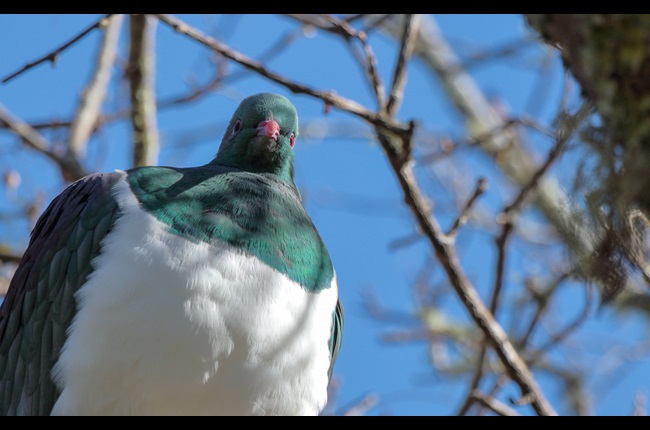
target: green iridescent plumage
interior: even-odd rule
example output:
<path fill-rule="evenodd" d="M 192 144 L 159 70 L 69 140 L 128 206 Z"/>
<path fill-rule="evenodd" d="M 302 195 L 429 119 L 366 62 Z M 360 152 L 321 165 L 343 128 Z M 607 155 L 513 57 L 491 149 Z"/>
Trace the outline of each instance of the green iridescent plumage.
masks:
<path fill-rule="evenodd" d="M 142 168 L 130 173 L 128 179 L 132 190 L 145 210 L 167 225 L 170 231 L 208 243 L 223 240 L 249 254 L 255 256 L 310 291 L 318 291 L 330 287 L 333 271 L 329 255 L 323 242 L 303 208 L 296 189 L 272 174 L 253 174 L 215 164 L 211 164 L 199 168 L 179 169 L 160 167 Z"/>

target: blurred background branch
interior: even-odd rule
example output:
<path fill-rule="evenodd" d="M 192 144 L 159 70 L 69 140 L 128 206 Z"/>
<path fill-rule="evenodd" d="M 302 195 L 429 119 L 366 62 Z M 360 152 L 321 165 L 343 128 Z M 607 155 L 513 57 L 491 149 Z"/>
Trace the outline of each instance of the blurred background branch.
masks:
<path fill-rule="evenodd" d="M 131 119 L 133 130 L 133 166 L 157 165 L 159 142 L 156 114 L 156 101 L 154 80 L 155 72 L 155 27 L 158 20 L 143 14 L 135 14 L 130 16 L 129 25 L 130 33 L 129 58 L 126 73 L 130 83 Z"/>
<path fill-rule="evenodd" d="M 123 15 L 114 15 L 107 18 L 108 22 L 102 37 L 102 41 L 98 51 L 95 68 L 90 81 L 80 97 L 79 105 L 70 126 L 68 142 L 68 150 L 71 156 L 78 158 L 84 157 L 87 143 L 101 115 L 101 107 L 105 97 L 116 58 L 118 45 L 118 40 L 123 19 Z"/>

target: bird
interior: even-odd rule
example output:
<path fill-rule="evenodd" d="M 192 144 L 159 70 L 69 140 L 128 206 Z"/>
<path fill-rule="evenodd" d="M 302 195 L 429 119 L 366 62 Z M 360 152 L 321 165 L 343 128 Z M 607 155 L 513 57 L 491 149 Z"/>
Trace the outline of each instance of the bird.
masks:
<path fill-rule="evenodd" d="M 333 262 L 323 240 L 307 212 L 294 179 L 294 146 L 299 134 L 297 110 L 288 98 L 279 94 L 260 93 L 242 99 L 231 118 L 214 158 L 205 165 L 194 167 L 145 166 L 88 175 L 70 184 L 51 202 L 35 224 L 0 309 L 0 414 L 7 415 L 321 415 L 328 399 L 327 390 L 341 346 L 344 319 Z"/>

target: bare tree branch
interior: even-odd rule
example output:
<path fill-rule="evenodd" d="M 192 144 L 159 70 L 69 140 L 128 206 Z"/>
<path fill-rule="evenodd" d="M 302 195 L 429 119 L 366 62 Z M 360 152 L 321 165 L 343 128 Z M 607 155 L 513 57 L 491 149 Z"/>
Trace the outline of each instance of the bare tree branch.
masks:
<path fill-rule="evenodd" d="M 486 62 L 502 59 L 506 59 L 513 56 L 520 51 L 532 45 L 533 41 L 529 39 L 516 38 L 518 39 L 510 41 L 498 47 L 487 51 L 477 52 L 467 55 L 467 59 L 461 64 L 462 69 L 468 70 L 475 67 L 478 65 L 488 63 Z"/>
<path fill-rule="evenodd" d="M 477 390 L 483 376 L 483 370 L 488 347 L 486 338 L 485 336 L 481 342 L 480 351 L 476 361 L 476 367 L 470 383 L 470 386 L 467 394 L 457 413 L 458 416 L 462 416 L 466 415 L 476 399 L 473 395 Z"/>
<path fill-rule="evenodd" d="M 509 217 L 518 210 L 528 195 L 536 188 L 540 185 L 540 180 L 560 154 L 568 141 L 573 135 L 582 121 L 592 112 L 592 107 L 590 103 L 584 103 L 573 116 L 566 116 L 562 119 L 562 123 L 558 130 L 555 144 L 541 167 L 537 169 L 528 182 L 521 189 L 518 195 L 510 205 L 505 208 L 502 215 Z"/>
<path fill-rule="evenodd" d="M 541 167 L 534 172 L 528 183 L 523 186 L 515 198 L 497 217 L 497 221 L 503 225 L 501 234 L 496 239 L 496 243 L 498 252 L 495 282 L 492 293 L 490 309 L 492 313 L 496 315 L 500 295 L 503 283 L 503 277 L 506 255 L 506 244 L 513 228 L 513 217 L 518 214 L 527 196 L 531 194 L 540 184 L 541 179 L 546 173 L 555 160 L 556 160 L 579 125 L 591 110 L 590 104 L 584 104 L 572 118 L 565 120 L 563 125 L 558 133 L 555 144 Z"/>
<path fill-rule="evenodd" d="M 522 147 L 518 137 L 487 99 L 471 76 L 464 71 L 458 58 L 446 41 L 431 16 L 422 17 L 415 43 L 414 52 L 437 76 L 454 105 L 466 120 L 468 132 L 471 138 L 490 136 L 489 139 L 477 139 L 482 150 L 497 159 L 505 174 L 514 182 L 522 185 L 529 182 L 533 164 L 531 157 Z M 535 194 L 535 202 L 564 239 L 568 247 L 578 255 L 589 255 L 594 247 L 590 235 L 584 233 L 585 228 L 574 221 L 567 209 L 570 205 L 567 197 L 553 178 L 547 177 L 541 180 Z M 385 15 L 380 22 L 380 27 L 396 40 L 400 40 L 403 17 L 397 15 Z M 369 14 L 365 18 L 369 20 L 378 15 Z"/>
<path fill-rule="evenodd" d="M 68 48 L 80 40 L 89 33 L 93 31 L 94 29 L 103 28 L 108 25 L 108 18 L 113 14 L 108 14 L 103 17 L 77 35 L 54 50 L 38 59 L 28 63 L 20 69 L 3 78 L 2 83 L 6 83 L 16 77 L 28 70 L 44 62 L 48 61 L 54 64 L 57 60 L 59 55 Z"/>
<path fill-rule="evenodd" d="M 347 21 L 339 20 L 328 14 L 319 14 L 324 20 L 330 24 L 332 29 L 339 32 L 342 36 L 347 37 L 352 37 L 360 39 L 365 36 L 356 31 Z"/>
<path fill-rule="evenodd" d="M 496 315 L 503 285 L 503 279 L 505 268 L 507 242 L 513 230 L 513 223 L 510 218 L 503 225 L 501 233 L 495 240 L 497 248 L 497 260 L 495 272 L 495 279 L 490 302 L 490 310 L 495 317 Z"/>
<path fill-rule="evenodd" d="M 393 118 L 396 112 L 402 97 L 406 82 L 406 65 L 411 56 L 414 47 L 415 37 L 417 35 L 420 21 L 420 14 L 408 14 L 405 18 L 403 34 L 401 39 L 399 52 L 394 71 L 388 100 L 385 107 L 387 114 Z"/>
<path fill-rule="evenodd" d="M 146 15 L 136 14 L 130 16 L 130 47 L 127 73 L 130 82 L 131 108 L 131 119 L 133 127 L 133 166 L 156 165 L 159 149 L 159 139 L 156 118 L 156 109 L 154 79 L 154 40 L 155 36 L 154 32 L 156 21 Z"/>
<path fill-rule="evenodd" d="M 515 410 L 511 408 L 507 405 L 493 398 L 493 397 L 484 395 L 477 391 L 472 392 L 472 399 L 482 405 L 491 410 L 500 416 L 520 416 Z"/>
<path fill-rule="evenodd" d="M 243 73 L 234 73 L 226 74 L 223 67 L 217 64 L 214 76 L 205 83 L 190 89 L 184 93 L 167 97 L 157 101 L 157 110 L 161 110 L 188 103 L 195 101 L 226 83 L 231 83 L 236 80 L 245 76 Z M 303 31 L 294 31 L 280 39 L 277 43 L 270 47 L 258 57 L 258 61 L 268 61 L 282 52 L 288 47 L 290 43 L 300 35 Z M 103 126 L 111 122 L 124 119 L 130 116 L 132 110 L 128 109 L 121 109 L 116 111 L 104 114 L 100 114 L 94 122 L 94 131 Z M 42 129 L 47 129 L 68 128 L 72 126 L 72 120 L 66 120 L 56 119 L 47 121 L 43 120 L 30 123 L 31 127 L 37 130 Z M 9 127 L 5 124 L 0 122 L 0 129 Z"/>
<path fill-rule="evenodd" d="M 515 342 L 515 345 L 521 350 L 525 349 L 535 328 L 537 327 L 539 322 L 547 310 L 553 296 L 561 284 L 565 281 L 569 279 L 569 273 L 565 272 L 556 278 L 552 284 L 543 291 L 535 291 L 531 286 L 527 287 L 530 291 L 531 295 L 536 303 L 536 307 L 534 315 L 532 316 L 526 329 L 520 339 Z"/>
<path fill-rule="evenodd" d="M 373 51 L 367 41 L 367 34 L 363 31 L 357 31 L 344 20 L 340 21 L 329 15 L 294 14 L 285 15 L 299 21 L 306 25 L 311 25 L 325 31 L 330 32 L 342 37 L 349 45 L 353 54 L 357 61 L 365 71 L 369 79 L 375 97 L 379 106 L 384 106 L 384 86 L 381 78 L 377 70 L 377 62 Z M 352 44 L 352 40 L 358 40 L 362 45 L 365 55 L 365 59 L 355 50 Z M 329 25 L 324 24 L 318 18 L 325 20 Z"/>
<path fill-rule="evenodd" d="M 123 18 L 122 14 L 109 17 L 100 48 L 96 62 L 96 67 L 90 82 L 84 91 L 77 110 L 70 127 L 68 142 L 68 150 L 77 158 L 83 157 L 86 145 L 101 113 L 101 105 L 105 97 L 111 74 L 111 70 L 116 58 L 117 44 Z"/>
<path fill-rule="evenodd" d="M 430 217 L 428 207 L 420 191 L 412 171 L 412 163 L 407 161 L 408 155 L 403 154 L 396 148 L 405 146 L 393 141 L 397 138 L 378 132 L 377 137 L 383 148 L 397 177 L 405 198 L 405 202 L 412 211 L 422 232 L 429 240 L 434 249 L 437 258 L 447 275 L 452 286 L 476 323 L 490 341 L 511 377 L 520 387 L 524 396 L 530 394 L 535 398 L 531 405 L 539 415 L 556 415 L 555 411 L 545 398 L 525 363 L 514 348 L 503 329 L 485 306 L 477 292 L 465 275 L 460 267 L 453 243 L 449 238 L 444 236 L 434 218 Z"/>
<path fill-rule="evenodd" d="M 20 119 L 15 117 L 0 103 L 0 121 L 4 122 L 13 132 L 21 138 L 24 144 L 49 158 L 58 165 L 64 178 L 68 181 L 72 181 L 88 175 L 81 165 L 78 159 L 67 154 L 63 156 L 58 155 L 49 149 L 51 144 L 37 131 Z"/>
<path fill-rule="evenodd" d="M 466 223 L 470 212 L 476 201 L 487 189 L 487 180 L 484 178 L 480 178 L 477 182 L 476 186 L 474 191 L 463 207 L 461 211 L 456 219 L 453 223 L 449 230 L 446 234 L 448 236 L 454 236 L 457 232 L 459 228 Z"/>
<path fill-rule="evenodd" d="M 592 289 L 587 287 L 585 290 L 586 298 L 584 307 L 581 313 L 565 327 L 554 335 L 537 350 L 532 352 L 531 355 L 537 359 L 541 358 L 541 353 L 555 346 L 582 325 L 589 315 L 591 313 L 593 300 Z"/>
<path fill-rule="evenodd" d="M 368 110 L 356 102 L 336 95 L 332 92 L 315 90 L 306 86 L 299 84 L 269 70 L 260 63 L 232 50 L 224 44 L 206 35 L 176 18 L 168 15 L 160 14 L 154 14 L 163 22 L 171 27 L 177 32 L 186 36 L 202 44 L 264 77 L 283 86 L 294 93 L 310 95 L 321 100 L 326 104 L 358 116 L 372 124 L 385 128 L 394 133 L 401 135 L 410 135 L 411 127 L 405 126 L 390 119 Z"/>

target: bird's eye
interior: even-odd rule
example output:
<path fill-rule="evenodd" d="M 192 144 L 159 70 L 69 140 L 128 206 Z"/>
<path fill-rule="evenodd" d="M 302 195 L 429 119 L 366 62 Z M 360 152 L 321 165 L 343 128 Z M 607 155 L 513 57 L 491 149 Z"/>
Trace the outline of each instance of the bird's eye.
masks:
<path fill-rule="evenodd" d="M 289 138 L 290 142 L 290 146 L 293 148 L 295 144 L 295 137 L 294 133 L 291 133 L 291 134 Z"/>
<path fill-rule="evenodd" d="M 237 133 L 241 128 L 242 125 L 241 120 L 238 119 L 235 123 L 233 127 L 232 132 L 233 135 Z"/>

